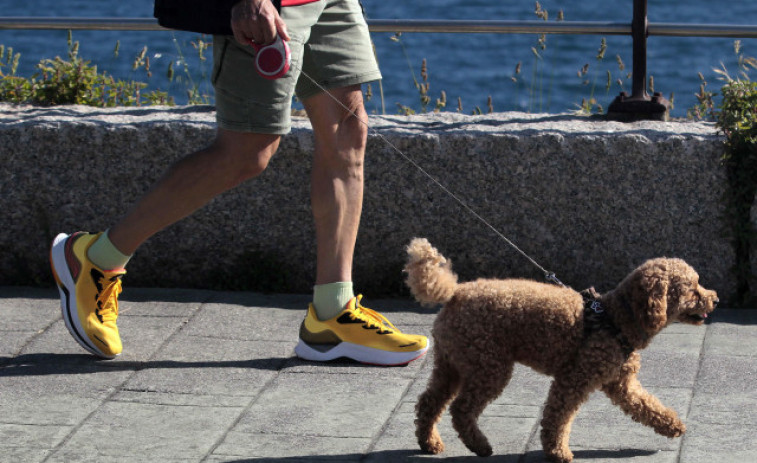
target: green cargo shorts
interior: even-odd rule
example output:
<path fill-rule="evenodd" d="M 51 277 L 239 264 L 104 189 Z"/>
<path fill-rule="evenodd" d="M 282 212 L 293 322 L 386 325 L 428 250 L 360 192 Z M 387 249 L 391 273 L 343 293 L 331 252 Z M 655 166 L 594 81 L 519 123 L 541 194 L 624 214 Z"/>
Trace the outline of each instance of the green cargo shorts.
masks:
<path fill-rule="evenodd" d="M 215 36 L 213 51 L 214 62 L 212 80 L 214 86 L 218 126 L 231 131 L 276 134 L 285 134 L 290 132 L 292 95 L 296 93 L 301 102 L 323 91 L 310 80 L 301 74 L 300 70 L 315 80 L 324 89 L 338 88 L 380 80 L 381 76 L 374 54 L 368 30 L 359 0 L 321 0 L 303 5 L 282 7 L 281 17 L 287 25 L 290 41 L 292 66 L 286 76 L 275 80 L 268 80 L 258 75 L 254 66 L 254 49 L 250 46 L 242 46 L 231 36 Z"/>

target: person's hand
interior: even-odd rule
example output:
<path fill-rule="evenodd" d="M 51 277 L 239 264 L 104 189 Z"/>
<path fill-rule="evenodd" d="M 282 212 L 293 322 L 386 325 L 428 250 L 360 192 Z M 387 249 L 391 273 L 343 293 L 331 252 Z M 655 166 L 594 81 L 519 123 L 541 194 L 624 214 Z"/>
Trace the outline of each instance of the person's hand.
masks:
<path fill-rule="evenodd" d="M 272 44 L 278 34 L 284 40 L 290 40 L 286 26 L 270 0 L 241 0 L 232 7 L 231 14 L 231 27 L 235 38 L 240 44 L 247 45 L 254 43 L 262 46 Z"/>

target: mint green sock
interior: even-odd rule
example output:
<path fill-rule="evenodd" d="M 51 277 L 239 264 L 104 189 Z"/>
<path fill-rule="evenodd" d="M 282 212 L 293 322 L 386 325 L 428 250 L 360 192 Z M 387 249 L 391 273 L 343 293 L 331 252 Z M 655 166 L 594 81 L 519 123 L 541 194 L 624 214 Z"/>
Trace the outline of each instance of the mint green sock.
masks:
<path fill-rule="evenodd" d="M 354 298 L 353 286 L 353 282 L 338 282 L 314 286 L 313 303 L 317 317 L 321 320 L 327 320 L 334 317 L 344 310 L 345 306 L 350 299 Z"/>
<path fill-rule="evenodd" d="M 103 270 L 107 270 L 124 269 L 131 257 L 123 254 L 116 248 L 110 240 L 106 231 L 92 244 L 88 250 L 87 255 L 91 262 Z"/>

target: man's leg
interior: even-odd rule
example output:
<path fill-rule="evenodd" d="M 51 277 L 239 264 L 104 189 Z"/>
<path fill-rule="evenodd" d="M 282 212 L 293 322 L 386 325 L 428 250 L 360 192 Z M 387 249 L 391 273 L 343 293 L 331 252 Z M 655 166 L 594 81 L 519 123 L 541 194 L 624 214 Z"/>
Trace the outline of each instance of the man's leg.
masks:
<path fill-rule="evenodd" d="M 174 164 L 165 175 L 131 210 L 126 216 L 110 229 L 108 234 L 112 242 L 119 251 L 126 255 L 132 254 L 146 240 L 152 235 L 192 213 L 220 194 L 261 173 L 265 168 L 278 147 L 280 135 L 233 132 L 219 128 L 217 138 L 209 147 L 191 154 Z"/>
<path fill-rule="evenodd" d="M 310 360 L 323 361 L 346 357 L 365 363 L 386 365 L 405 364 L 423 355 L 429 346 L 425 336 L 404 334 L 393 326 L 384 316 L 361 305 L 359 296 L 355 298 L 351 288 L 353 255 L 362 208 L 363 192 L 363 163 L 367 137 L 366 116 L 359 84 L 313 95 L 303 101 L 312 123 L 315 140 L 311 192 L 312 208 L 315 222 L 317 246 L 316 283 L 314 298 L 300 331 L 300 341 L 295 350 L 298 356 Z M 349 283 L 349 297 L 346 303 L 338 297 L 333 298 L 330 305 L 318 307 L 320 287 Z"/>
<path fill-rule="evenodd" d="M 329 319 L 343 311 L 345 306 L 354 296 L 352 281 L 352 262 L 362 206 L 363 186 L 363 162 L 367 130 L 357 117 L 365 118 L 360 85 L 333 90 L 331 94 L 350 110 L 345 109 L 326 93 L 320 93 L 303 101 L 314 129 L 315 145 L 311 184 L 311 203 L 315 223 L 317 251 L 316 276 L 313 298 L 313 304 L 319 319 Z"/>
<path fill-rule="evenodd" d="M 51 250 L 52 270 L 60 291 L 62 312 L 67 328 L 76 341 L 89 352 L 104 358 L 112 358 L 121 353 L 122 347 L 116 322 L 118 311 L 118 296 L 121 291 L 121 278 L 125 273 L 125 269 L 106 266 L 103 261 L 113 261 L 112 256 L 128 257 L 149 237 L 171 224 L 187 216 L 219 194 L 263 172 L 278 146 L 280 136 L 237 132 L 219 129 L 217 138 L 209 147 L 189 155 L 172 166 L 167 173 L 135 206 L 131 211 L 105 234 L 76 233 L 72 235 L 61 234 L 56 237 Z"/>
<path fill-rule="evenodd" d="M 352 262 L 362 208 L 363 192 L 363 163 L 368 129 L 360 120 L 366 119 L 360 85 L 330 91 L 331 95 L 350 109 L 350 113 L 324 92 L 303 101 L 312 123 L 315 141 L 311 185 L 311 200 L 316 232 L 317 254 L 316 285 L 352 281 Z"/>

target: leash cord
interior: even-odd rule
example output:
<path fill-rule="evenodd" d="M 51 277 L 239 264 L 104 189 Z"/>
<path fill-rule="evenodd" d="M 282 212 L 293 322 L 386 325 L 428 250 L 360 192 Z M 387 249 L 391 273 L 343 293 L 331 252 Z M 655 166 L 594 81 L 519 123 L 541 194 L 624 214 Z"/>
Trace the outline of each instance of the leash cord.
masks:
<path fill-rule="evenodd" d="M 438 180 L 430 174 L 409 156 L 398 148 L 379 132 L 369 126 L 368 122 L 357 116 L 357 114 L 340 101 L 326 89 L 299 67 L 298 71 L 313 83 L 317 87 L 331 98 L 335 102 L 355 118 L 368 129 L 369 132 L 377 136 L 441 189 L 461 206 L 508 244 L 529 261 L 543 273 L 546 280 L 563 287 L 565 286 L 556 276 L 553 272 L 548 271 L 486 220 L 461 199 Z M 291 67 L 295 67 L 294 62 Z"/>

